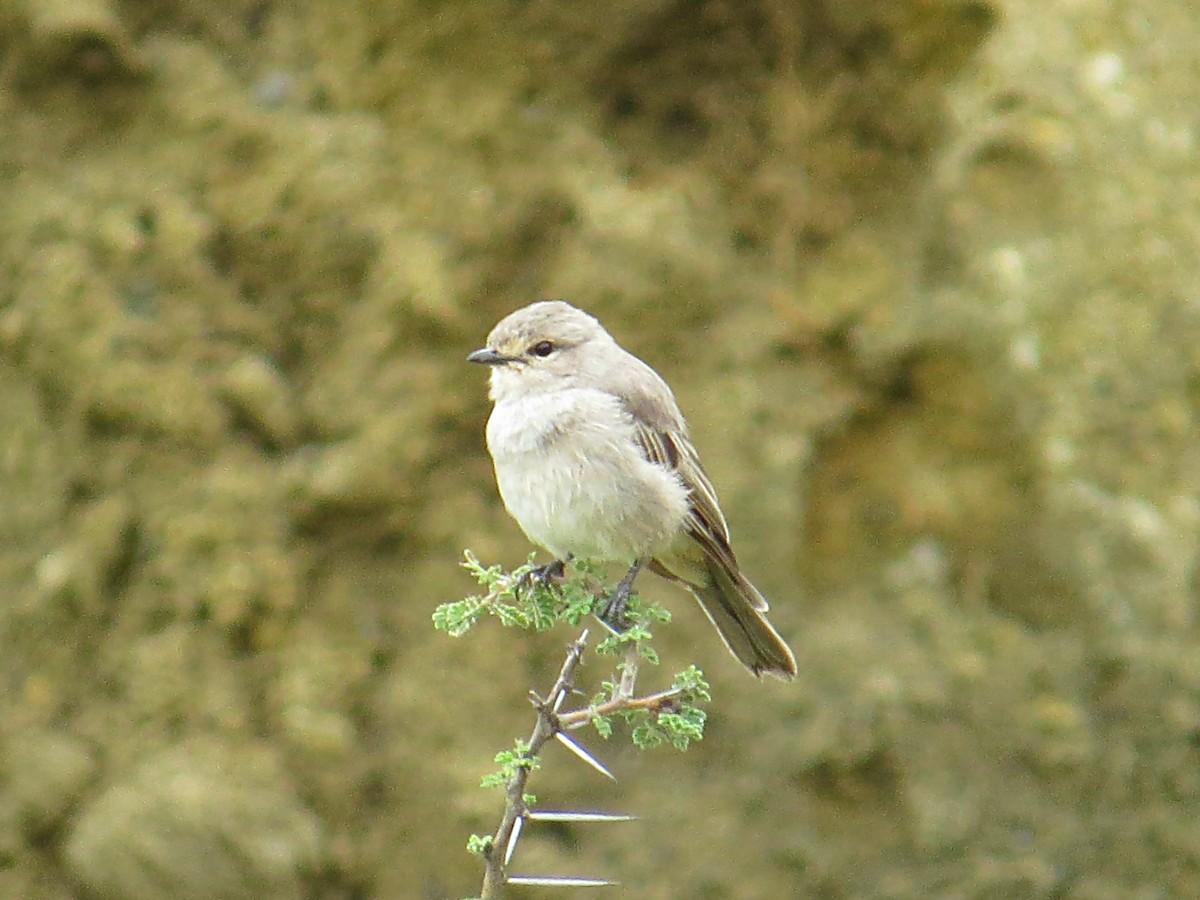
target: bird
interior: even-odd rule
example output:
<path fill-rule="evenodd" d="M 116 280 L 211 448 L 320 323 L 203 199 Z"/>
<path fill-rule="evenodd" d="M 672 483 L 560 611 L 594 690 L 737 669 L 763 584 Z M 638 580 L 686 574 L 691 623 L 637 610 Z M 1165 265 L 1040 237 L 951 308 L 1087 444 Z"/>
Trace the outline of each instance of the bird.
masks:
<path fill-rule="evenodd" d="M 556 557 L 544 570 L 561 573 L 565 562 L 578 557 L 630 567 L 601 615 L 609 623 L 621 621 L 635 577 L 644 568 L 689 590 L 732 654 L 755 675 L 791 679 L 798 673 L 792 650 L 767 619 L 768 602 L 741 571 L 714 487 L 701 464 L 684 417 L 668 384 L 647 364 L 621 347 L 595 317 L 563 300 L 540 300 L 508 314 L 491 330 L 484 347 L 468 354 L 468 361 L 489 367 L 489 396 L 494 404 L 486 426 L 486 440 L 502 502 L 529 539 Z"/>

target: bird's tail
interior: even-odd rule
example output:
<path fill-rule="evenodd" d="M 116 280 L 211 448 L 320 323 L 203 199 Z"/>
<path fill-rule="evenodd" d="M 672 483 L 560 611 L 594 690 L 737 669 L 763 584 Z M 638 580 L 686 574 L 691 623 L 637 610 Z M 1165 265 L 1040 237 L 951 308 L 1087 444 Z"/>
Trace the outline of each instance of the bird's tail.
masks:
<path fill-rule="evenodd" d="M 757 676 L 770 675 L 790 681 L 797 673 L 796 663 L 791 650 L 763 614 L 769 606 L 760 593 L 740 572 L 723 565 L 718 559 L 706 558 L 703 572 L 692 571 L 685 577 L 660 563 L 655 568 L 687 586 L 734 656 Z"/>
<path fill-rule="evenodd" d="M 760 593 L 740 572 L 731 571 L 714 560 L 708 560 L 707 568 L 709 577 L 704 584 L 689 584 L 689 588 L 733 655 L 757 676 L 767 674 L 789 680 L 797 674 L 795 659 L 790 649 L 763 614 L 768 605 Z"/>

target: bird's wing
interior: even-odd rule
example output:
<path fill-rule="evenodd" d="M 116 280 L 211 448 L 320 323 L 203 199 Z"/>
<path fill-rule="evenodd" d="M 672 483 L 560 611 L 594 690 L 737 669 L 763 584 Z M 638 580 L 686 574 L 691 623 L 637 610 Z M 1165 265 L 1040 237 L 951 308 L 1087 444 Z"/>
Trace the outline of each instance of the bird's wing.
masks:
<path fill-rule="evenodd" d="M 737 564 L 732 551 L 727 523 L 720 509 L 714 489 L 698 458 L 696 451 L 686 436 L 660 431 L 639 422 L 636 433 L 639 445 L 647 459 L 675 470 L 688 490 L 690 507 L 687 526 L 691 536 L 699 542 L 709 556 L 717 559 L 736 569 Z"/>
<path fill-rule="evenodd" d="M 709 557 L 736 571 L 738 567 L 730 542 L 728 526 L 718 502 L 715 490 L 687 434 L 686 425 L 665 382 L 647 368 L 653 376 L 653 381 L 639 380 L 640 385 L 653 384 L 654 390 L 624 390 L 618 396 L 634 421 L 636 439 L 643 454 L 648 460 L 677 472 L 688 491 L 690 508 L 687 525 L 690 536 L 697 541 Z"/>

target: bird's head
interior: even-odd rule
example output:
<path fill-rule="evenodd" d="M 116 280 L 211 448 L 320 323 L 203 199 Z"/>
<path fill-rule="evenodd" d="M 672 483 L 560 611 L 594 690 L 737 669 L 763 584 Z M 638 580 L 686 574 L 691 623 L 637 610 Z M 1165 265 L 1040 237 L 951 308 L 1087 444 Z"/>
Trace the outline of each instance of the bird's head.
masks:
<path fill-rule="evenodd" d="M 533 303 L 514 312 L 502 319 L 489 334 L 485 346 L 466 357 L 469 361 L 490 366 L 491 399 L 500 401 L 517 392 L 522 396 L 560 390 L 576 383 L 581 372 L 587 370 L 590 360 L 600 359 L 602 352 L 599 347 L 616 346 L 612 338 L 594 317 L 561 300 L 547 300 Z"/>

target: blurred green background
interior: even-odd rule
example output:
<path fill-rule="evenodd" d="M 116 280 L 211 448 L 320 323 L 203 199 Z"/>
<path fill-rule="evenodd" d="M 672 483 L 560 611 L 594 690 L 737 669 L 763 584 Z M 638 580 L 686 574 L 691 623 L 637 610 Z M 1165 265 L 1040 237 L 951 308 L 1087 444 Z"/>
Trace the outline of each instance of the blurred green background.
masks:
<path fill-rule="evenodd" d="M 1200 665 L 1196 574 L 1200 471 L 1200 56 L 1200 7 L 1190 3 L 1011 0 L 560 0 L 277 2 L 270 0 L 6 0 L 0 16 L 0 896 L 18 898 L 443 900 L 476 892 L 481 869 L 463 850 L 467 833 L 494 829 L 501 798 L 476 787 L 494 752 L 530 728 L 527 688 L 549 686 L 569 635 L 512 636 L 491 625 L 458 642 L 431 630 L 432 608 L 473 588 L 457 564 L 463 549 L 514 566 L 530 549 L 499 504 L 481 434 L 488 410 L 483 373 L 463 362 L 501 315 L 542 296 L 569 297 L 672 382 L 724 504 L 741 557 L 798 653 L 796 683 L 756 683 L 736 666 L 682 591 L 652 588 L 679 616 L 661 646 L 669 672 L 698 661 L 717 692 L 707 739 L 685 755 L 594 747 L 622 778 L 614 787 L 552 753 L 534 788 L 549 806 L 595 806 L 645 815 L 636 825 L 530 832 L 518 867 L 618 877 L 604 896 L 639 898 L 1155 898 L 1200 896 Z"/>

